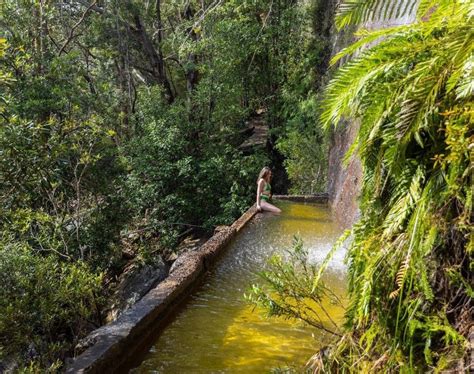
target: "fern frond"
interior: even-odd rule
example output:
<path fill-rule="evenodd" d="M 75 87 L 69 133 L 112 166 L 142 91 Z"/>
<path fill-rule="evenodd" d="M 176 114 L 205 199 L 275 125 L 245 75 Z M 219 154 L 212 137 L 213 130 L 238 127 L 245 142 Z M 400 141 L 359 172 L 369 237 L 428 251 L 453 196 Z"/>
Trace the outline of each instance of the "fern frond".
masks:
<path fill-rule="evenodd" d="M 336 26 L 340 29 L 349 25 L 359 25 L 368 22 L 374 21 L 395 19 L 403 17 L 414 12 L 417 1 L 404 0 L 400 1 L 392 0 L 344 0 L 338 8 L 336 16 Z"/>
<path fill-rule="evenodd" d="M 353 229 L 354 240 L 348 253 L 349 292 L 351 297 L 347 314 L 348 326 L 361 332 L 359 343 L 369 346 L 378 340 L 381 347 L 377 354 L 385 352 L 388 345 L 408 370 L 437 366 L 442 367 L 439 344 L 431 344 L 434 339 L 443 341 L 445 351 L 453 352 L 461 346 L 459 336 L 447 319 L 439 298 L 440 278 L 449 276 L 439 271 L 457 263 L 456 273 L 450 273 L 452 283 L 457 281 L 455 298 L 446 281 L 442 281 L 443 292 L 451 295 L 448 302 L 453 317 L 461 307 L 454 305 L 460 292 L 464 299 L 473 295 L 471 270 L 474 238 L 472 234 L 472 161 L 474 153 L 472 138 L 474 79 L 473 29 L 474 5 L 472 1 L 420 0 L 415 23 L 407 27 L 394 27 L 376 31 L 361 30 L 358 35 L 361 39 L 334 57 L 333 62 L 345 56 L 357 56 L 342 66 L 328 86 L 322 119 L 325 126 L 335 125 L 347 115 L 357 119 L 358 133 L 351 150 L 361 158 L 363 177 L 360 202 L 361 220 Z M 340 26 L 358 22 L 374 21 L 378 16 L 395 17 L 405 14 L 404 6 L 389 7 L 390 1 L 342 1 Z M 362 367 L 349 358 L 347 368 L 358 370 Z M 371 368 L 374 360 L 363 357 Z M 385 329 L 370 329 L 375 323 Z M 368 353 L 358 349 L 359 357 Z"/>
<path fill-rule="evenodd" d="M 326 256 L 322 263 L 319 267 L 318 271 L 315 276 L 313 281 L 312 290 L 314 291 L 317 287 L 323 274 L 325 271 L 329 263 L 337 249 L 339 249 L 349 237 L 351 233 L 351 231 L 350 230 L 346 230 L 340 237 L 333 246 Z"/>
<path fill-rule="evenodd" d="M 330 61 L 330 65 L 333 66 L 343 58 L 351 55 L 358 51 L 362 48 L 382 38 L 401 36 L 406 32 L 411 30 L 409 25 L 401 25 L 393 27 L 370 31 L 366 29 L 361 29 L 356 32 L 355 36 L 360 39 L 340 51 L 332 57 Z"/>
<path fill-rule="evenodd" d="M 395 278 L 395 284 L 397 285 L 397 289 L 396 289 L 390 293 L 389 298 L 392 299 L 396 298 L 400 293 L 401 289 L 402 289 L 405 278 L 409 268 L 411 254 L 410 251 L 402 262 L 398 271 Z"/>

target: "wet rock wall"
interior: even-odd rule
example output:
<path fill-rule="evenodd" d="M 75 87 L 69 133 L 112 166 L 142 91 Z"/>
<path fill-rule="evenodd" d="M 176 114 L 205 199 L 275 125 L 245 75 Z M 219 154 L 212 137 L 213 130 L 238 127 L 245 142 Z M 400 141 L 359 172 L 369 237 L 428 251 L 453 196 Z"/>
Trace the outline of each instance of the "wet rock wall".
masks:
<path fill-rule="evenodd" d="M 363 171 L 361 163 L 356 155 L 350 158 L 347 163 L 343 162 L 348 149 L 354 141 L 358 130 L 358 123 L 356 119 L 345 119 L 332 132 L 330 136 L 329 157 L 328 189 L 329 201 L 334 217 L 343 227 L 349 227 L 358 220 L 360 214 L 358 200 L 360 192 Z M 387 12 L 377 9 L 372 19 L 363 26 L 369 29 L 376 29 L 412 23 L 415 19 L 416 10 L 418 1 L 399 0 L 392 3 L 393 12 L 389 8 Z M 354 30 L 337 31 L 333 24 L 333 36 L 332 51 L 333 55 L 351 43 L 355 39 L 352 35 Z M 385 18 L 387 14 L 393 14 L 387 19 Z"/>

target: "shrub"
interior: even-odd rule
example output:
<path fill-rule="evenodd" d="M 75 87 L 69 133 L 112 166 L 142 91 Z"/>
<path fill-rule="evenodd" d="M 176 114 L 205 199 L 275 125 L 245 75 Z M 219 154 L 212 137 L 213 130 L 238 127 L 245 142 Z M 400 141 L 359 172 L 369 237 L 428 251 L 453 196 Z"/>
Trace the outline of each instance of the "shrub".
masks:
<path fill-rule="evenodd" d="M 23 352 L 25 356 L 19 358 L 20 362 L 39 361 L 44 368 L 52 365 L 58 357 L 62 357 L 73 348 L 79 337 L 101 322 L 100 309 L 104 300 L 101 295 L 102 274 L 93 273 L 88 265 L 82 262 L 64 262 L 54 255 L 44 255 L 36 253 L 27 244 L 3 241 L 0 250 L 0 271 L 2 278 L 0 291 L 0 358 L 16 356 Z"/>

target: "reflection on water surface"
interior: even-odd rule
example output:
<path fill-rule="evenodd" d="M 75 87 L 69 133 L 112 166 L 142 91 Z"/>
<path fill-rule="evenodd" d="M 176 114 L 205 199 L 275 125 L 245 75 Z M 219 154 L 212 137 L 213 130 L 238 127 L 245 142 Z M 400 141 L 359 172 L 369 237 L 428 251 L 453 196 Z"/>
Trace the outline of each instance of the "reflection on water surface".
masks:
<path fill-rule="evenodd" d="M 310 261 L 321 262 L 342 231 L 331 219 L 327 206 L 288 202 L 276 203 L 284 211 L 280 216 L 260 214 L 250 222 L 230 245 L 226 254 L 200 287 L 189 299 L 188 303 L 160 335 L 139 367 L 133 370 L 134 373 L 267 373 L 273 368 L 293 367 L 302 368 L 307 360 L 325 341 L 325 336 L 302 323 L 281 319 L 266 319 L 261 311 L 246 303 L 243 296 L 250 284 L 257 280 L 256 272 L 263 268 L 268 258 L 274 253 L 279 253 L 291 247 L 294 235 L 301 237 L 310 252 Z M 326 280 L 337 294 L 344 295 L 345 271 L 343 263 L 344 251 L 339 249 L 331 262 Z M 326 305 L 334 319 L 342 319 L 342 310 L 331 305 Z"/>

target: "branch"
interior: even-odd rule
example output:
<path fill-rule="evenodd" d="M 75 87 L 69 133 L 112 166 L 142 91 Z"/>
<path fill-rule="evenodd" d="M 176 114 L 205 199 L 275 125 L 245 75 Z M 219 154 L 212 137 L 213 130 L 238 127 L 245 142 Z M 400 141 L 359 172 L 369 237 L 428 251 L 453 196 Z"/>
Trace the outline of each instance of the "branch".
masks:
<path fill-rule="evenodd" d="M 89 7 L 95 12 L 101 14 L 109 14 L 105 9 L 98 6 L 94 4 L 93 4 Z M 89 6 L 88 1 L 86 0 L 77 0 L 79 3 L 85 6 Z M 94 2 L 97 3 L 97 1 Z"/>
<path fill-rule="evenodd" d="M 266 15 L 263 21 L 262 22 L 262 26 L 257 35 L 256 40 L 258 40 L 261 34 L 267 25 L 267 22 L 269 17 L 272 12 L 273 2 L 273 0 L 272 0 L 270 4 L 269 10 Z M 250 71 L 250 68 L 252 65 L 256 55 L 256 51 L 254 51 L 250 62 L 248 66 L 247 71 Z"/>
<path fill-rule="evenodd" d="M 222 4 L 222 0 L 217 0 L 216 2 L 212 4 L 207 8 L 203 10 L 202 9 L 202 14 L 200 14 L 197 20 L 193 22 L 193 24 L 189 29 L 186 34 L 186 38 L 192 37 L 191 36 L 194 31 L 194 29 L 198 27 L 204 20 L 207 14 L 211 13 L 213 11 L 217 8 Z M 180 46 L 178 50 L 179 50 L 183 47 L 186 42 L 185 40 Z M 185 5 L 184 10 L 189 4 L 189 0 Z M 170 23 L 171 25 L 171 20 Z M 173 30 L 174 32 L 174 27 Z"/>
<path fill-rule="evenodd" d="M 85 19 L 88 14 L 95 6 L 98 0 L 94 0 L 88 7 L 84 12 L 79 20 L 71 29 L 69 35 L 67 39 L 59 50 L 58 55 L 61 55 L 64 51 L 65 49 L 74 38 L 75 37 L 74 33 L 76 29 L 80 26 Z"/>

